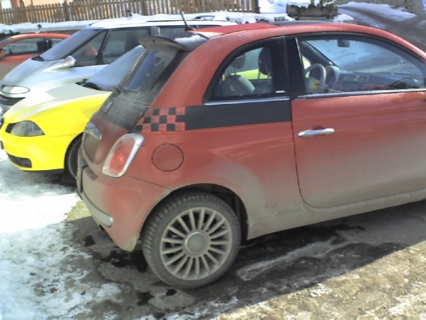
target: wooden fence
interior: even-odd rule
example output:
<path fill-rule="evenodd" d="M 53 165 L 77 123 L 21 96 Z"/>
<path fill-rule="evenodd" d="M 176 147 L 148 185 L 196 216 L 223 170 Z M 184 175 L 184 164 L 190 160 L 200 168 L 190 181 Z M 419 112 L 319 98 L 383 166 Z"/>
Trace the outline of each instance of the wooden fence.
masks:
<path fill-rule="evenodd" d="M 64 2 L 59 4 L 31 5 L 15 8 L 1 10 L 0 17 L 0 23 L 8 25 L 27 22 L 36 23 L 51 23 L 67 21 L 78 21 L 117 18 L 127 16 L 131 13 L 136 13 L 144 15 L 163 14 L 178 14 L 180 9 L 185 13 L 195 13 L 221 11 L 224 10 L 238 12 L 258 12 L 258 0 L 76 0 L 69 2 Z"/>

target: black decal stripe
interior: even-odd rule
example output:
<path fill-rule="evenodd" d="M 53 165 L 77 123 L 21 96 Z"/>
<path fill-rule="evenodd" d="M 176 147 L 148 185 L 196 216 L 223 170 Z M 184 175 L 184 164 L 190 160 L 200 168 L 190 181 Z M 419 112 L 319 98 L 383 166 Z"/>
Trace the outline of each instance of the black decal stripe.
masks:
<path fill-rule="evenodd" d="M 289 99 L 279 101 L 270 101 L 243 103 L 227 104 L 221 104 L 205 106 L 195 106 L 187 107 L 185 115 L 181 119 L 185 121 L 185 130 L 192 130 L 222 127 L 236 126 L 256 124 L 266 123 L 283 122 L 291 121 L 291 107 Z"/>
<path fill-rule="evenodd" d="M 189 107 L 148 109 L 141 122 L 135 127 L 134 132 L 155 132 L 195 130 L 213 128 L 239 126 L 255 124 L 281 122 L 287 122 L 291 121 L 291 107 L 290 100 L 264 100 L 251 102 L 220 103 L 212 105 L 192 106 Z"/>

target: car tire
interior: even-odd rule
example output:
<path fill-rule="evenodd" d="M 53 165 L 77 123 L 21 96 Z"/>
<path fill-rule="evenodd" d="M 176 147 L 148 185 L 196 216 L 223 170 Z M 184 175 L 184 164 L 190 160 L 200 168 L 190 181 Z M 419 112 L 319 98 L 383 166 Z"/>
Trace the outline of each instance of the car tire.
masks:
<path fill-rule="evenodd" d="M 142 247 L 145 258 L 152 271 L 164 282 L 176 288 L 183 289 L 194 289 L 207 285 L 220 277 L 227 271 L 234 261 L 239 249 L 241 237 L 241 229 L 239 221 L 235 213 L 223 200 L 212 194 L 195 191 L 188 191 L 183 193 L 179 193 L 168 199 L 152 212 L 146 223 L 142 233 Z"/>
<path fill-rule="evenodd" d="M 82 140 L 81 136 L 80 136 L 73 140 L 68 149 L 66 157 L 66 168 L 69 173 L 75 178 L 77 177 L 78 157 L 78 151 L 81 145 L 82 141 Z"/>

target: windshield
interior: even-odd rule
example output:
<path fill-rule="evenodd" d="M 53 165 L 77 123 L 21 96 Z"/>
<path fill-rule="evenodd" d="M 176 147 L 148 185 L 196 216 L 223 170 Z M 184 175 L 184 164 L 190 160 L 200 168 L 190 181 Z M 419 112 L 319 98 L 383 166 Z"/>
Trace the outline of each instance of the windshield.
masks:
<path fill-rule="evenodd" d="M 95 88 L 106 91 L 111 91 L 113 87 L 117 87 L 122 81 L 128 72 L 141 54 L 144 48 L 140 45 L 126 53 L 100 71 L 90 78 L 84 83 L 84 86 Z"/>
<path fill-rule="evenodd" d="M 100 32 L 100 29 L 86 28 L 75 33 L 68 38 L 62 41 L 45 52 L 40 55 L 44 60 L 49 61 L 58 60 L 63 59 L 70 55 L 84 44 L 94 37 L 94 36 Z"/>

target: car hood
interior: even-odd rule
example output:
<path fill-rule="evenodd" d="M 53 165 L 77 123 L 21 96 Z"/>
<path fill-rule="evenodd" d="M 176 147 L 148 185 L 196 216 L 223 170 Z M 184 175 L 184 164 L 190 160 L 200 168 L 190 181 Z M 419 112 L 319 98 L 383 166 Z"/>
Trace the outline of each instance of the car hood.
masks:
<path fill-rule="evenodd" d="M 35 92 L 41 92 L 49 90 L 53 88 L 68 84 L 81 82 L 84 79 L 88 79 L 108 65 L 101 65 L 82 67 L 62 67 L 61 61 L 39 61 L 28 59 L 10 71 L 1 81 L 1 86 L 20 86 L 30 88 L 30 93 L 20 95 L 14 94 L 14 98 L 24 98 Z M 2 93 L 6 96 L 9 94 Z"/>
<path fill-rule="evenodd" d="M 2 80 L 2 85 L 15 85 L 21 83 L 23 79 L 39 71 L 44 70 L 58 61 L 41 61 L 33 60 L 30 58 L 18 65 L 8 73 L 5 76 Z"/>
<path fill-rule="evenodd" d="M 76 101 L 83 100 L 93 97 L 100 96 L 106 99 L 111 92 L 112 91 L 103 91 L 85 87 L 75 84 L 68 84 L 48 90 L 48 91 L 30 95 L 13 106 L 4 115 L 6 122 L 16 122 L 25 120 L 42 113 L 48 111 L 68 105 L 70 103 L 76 103 Z"/>

